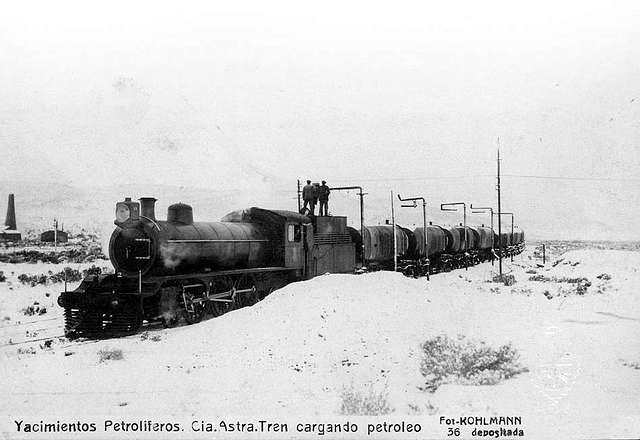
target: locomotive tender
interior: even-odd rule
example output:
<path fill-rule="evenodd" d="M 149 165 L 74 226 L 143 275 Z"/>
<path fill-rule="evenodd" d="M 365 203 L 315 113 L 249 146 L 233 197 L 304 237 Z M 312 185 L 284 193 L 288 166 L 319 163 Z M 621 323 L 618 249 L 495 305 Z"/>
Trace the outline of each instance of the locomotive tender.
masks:
<path fill-rule="evenodd" d="M 109 256 L 116 274 L 87 276 L 76 290 L 62 292 L 57 303 L 64 308 L 66 334 L 70 337 L 86 336 L 93 337 L 112 336 L 135 333 L 144 322 L 162 321 L 165 326 L 174 326 L 182 317 L 189 323 L 199 322 L 205 315 L 218 316 L 230 310 L 253 304 L 284 285 L 326 273 L 353 273 L 364 252 L 365 269 L 393 269 L 394 251 L 392 225 L 364 226 L 363 233 L 347 226 L 347 217 L 336 216 L 309 217 L 293 211 L 271 210 L 254 207 L 229 213 L 218 222 L 194 222 L 192 206 L 180 203 L 169 206 L 166 221 L 155 218 L 155 198 L 145 197 L 136 202 L 128 198 L 116 204 L 115 228 L 109 242 Z M 429 224 L 427 228 L 427 247 L 424 246 L 424 228 L 408 229 L 397 225 L 395 232 L 399 270 L 408 275 L 417 276 L 464 267 L 494 258 L 501 252 L 506 256 L 517 254 L 524 248 L 524 233 L 520 231 L 498 235 L 488 228 L 454 227 L 448 228 Z"/>

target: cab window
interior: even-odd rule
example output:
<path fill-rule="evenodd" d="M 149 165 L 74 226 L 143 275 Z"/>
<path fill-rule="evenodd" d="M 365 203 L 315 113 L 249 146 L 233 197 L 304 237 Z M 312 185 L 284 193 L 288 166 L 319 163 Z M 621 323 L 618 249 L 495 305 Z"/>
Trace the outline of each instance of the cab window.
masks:
<path fill-rule="evenodd" d="M 301 229 L 300 225 L 293 224 L 289 224 L 288 227 L 288 232 L 287 234 L 289 243 L 290 242 L 300 242 L 301 240 Z"/>

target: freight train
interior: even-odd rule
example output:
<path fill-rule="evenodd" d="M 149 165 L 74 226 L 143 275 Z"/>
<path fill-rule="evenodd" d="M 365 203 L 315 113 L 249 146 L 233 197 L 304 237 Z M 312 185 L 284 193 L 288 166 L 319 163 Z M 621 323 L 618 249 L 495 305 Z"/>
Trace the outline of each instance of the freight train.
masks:
<path fill-rule="evenodd" d="M 107 337 L 136 333 L 144 322 L 161 322 L 169 328 L 183 319 L 189 324 L 198 322 L 206 316 L 219 316 L 230 310 L 253 304 L 274 290 L 294 281 L 309 279 L 325 273 L 352 273 L 357 270 L 393 268 L 394 250 L 392 225 L 364 226 L 361 232 L 347 226 L 347 217 L 337 216 L 310 217 L 293 211 L 271 210 L 254 207 L 229 213 L 218 222 L 194 222 L 192 206 L 180 203 L 169 206 L 166 220 L 155 219 L 155 198 L 146 197 L 133 202 L 130 198 L 116 204 L 115 228 L 109 242 L 109 257 L 115 270 L 115 274 L 87 276 L 75 290 L 62 292 L 57 303 L 64 308 L 65 334 L 69 337 Z M 524 233 L 503 233 L 500 238 L 487 228 L 446 228 L 429 224 L 427 228 L 427 247 L 424 246 L 424 227 L 413 230 L 396 226 L 397 255 L 404 274 L 418 276 L 474 264 L 495 257 L 497 247 L 506 255 L 518 253 L 524 246 Z"/>

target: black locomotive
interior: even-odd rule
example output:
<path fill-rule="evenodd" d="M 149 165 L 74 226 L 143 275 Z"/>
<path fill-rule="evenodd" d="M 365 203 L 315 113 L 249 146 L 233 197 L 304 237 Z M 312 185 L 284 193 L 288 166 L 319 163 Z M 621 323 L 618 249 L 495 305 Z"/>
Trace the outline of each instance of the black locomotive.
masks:
<path fill-rule="evenodd" d="M 199 322 L 206 314 L 217 316 L 231 309 L 253 304 L 274 290 L 293 281 L 311 278 L 320 273 L 353 272 L 355 265 L 355 248 L 346 229 L 346 217 L 321 217 L 313 225 L 310 218 L 295 212 L 252 208 L 230 213 L 219 222 L 194 222 L 192 207 L 180 203 L 169 206 L 166 221 L 156 220 L 154 212 L 155 198 L 142 198 L 139 203 L 128 198 L 116 206 L 116 228 L 110 240 L 109 255 L 116 274 L 86 277 L 76 290 L 61 293 L 57 303 L 65 309 L 65 331 L 68 336 L 109 336 L 136 332 L 144 321 L 161 321 L 168 326 L 174 325 L 183 316 L 188 323 Z"/>
<path fill-rule="evenodd" d="M 139 203 L 128 198 L 116 204 L 116 227 L 109 243 L 109 255 L 116 274 L 87 276 L 76 290 L 62 292 L 57 303 L 64 308 L 66 333 L 68 337 L 101 337 L 135 333 L 144 322 L 162 321 L 165 326 L 173 326 L 183 318 L 189 323 L 199 322 L 205 315 L 218 316 L 232 309 L 254 304 L 274 290 L 294 281 L 308 279 L 323 273 L 352 273 L 358 268 L 356 261 L 364 261 L 364 268 L 391 269 L 394 257 L 393 228 L 389 225 L 363 227 L 363 233 L 347 226 L 347 217 L 335 216 L 309 217 L 296 212 L 251 208 L 230 213 L 217 222 L 194 222 L 192 206 L 180 203 L 169 206 L 166 221 L 155 219 L 155 198 L 141 198 Z M 524 234 L 503 234 L 501 242 L 489 228 L 447 228 L 431 225 L 427 227 L 427 247 L 424 246 L 424 227 L 414 231 L 401 227 L 396 227 L 396 247 L 401 269 L 405 274 L 418 276 L 478 263 L 496 255 L 494 248 L 501 248 L 505 255 L 520 252 L 524 246 Z"/>

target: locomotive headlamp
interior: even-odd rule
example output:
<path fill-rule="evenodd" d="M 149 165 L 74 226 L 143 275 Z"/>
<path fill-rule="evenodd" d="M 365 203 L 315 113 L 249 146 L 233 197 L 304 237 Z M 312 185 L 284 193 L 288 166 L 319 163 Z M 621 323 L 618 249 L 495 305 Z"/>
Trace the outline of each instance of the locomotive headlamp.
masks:
<path fill-rule="evenodd" d="M 134 222 L 139 220 L 139 202 L 133 202 L 130 197 L 126 197 L 124 202 L 120 202 L 116 203 L 115 217 L 115 223 L 120 226 L 126 223 L 130 222 Z"/>
<path fill-rule="evenodd" d="M 129 219 L 130 217 L 130 210 L 126 203 L 120 202 L 119 201 L 116 205 L 116 221 L 122 223 Z"/>

